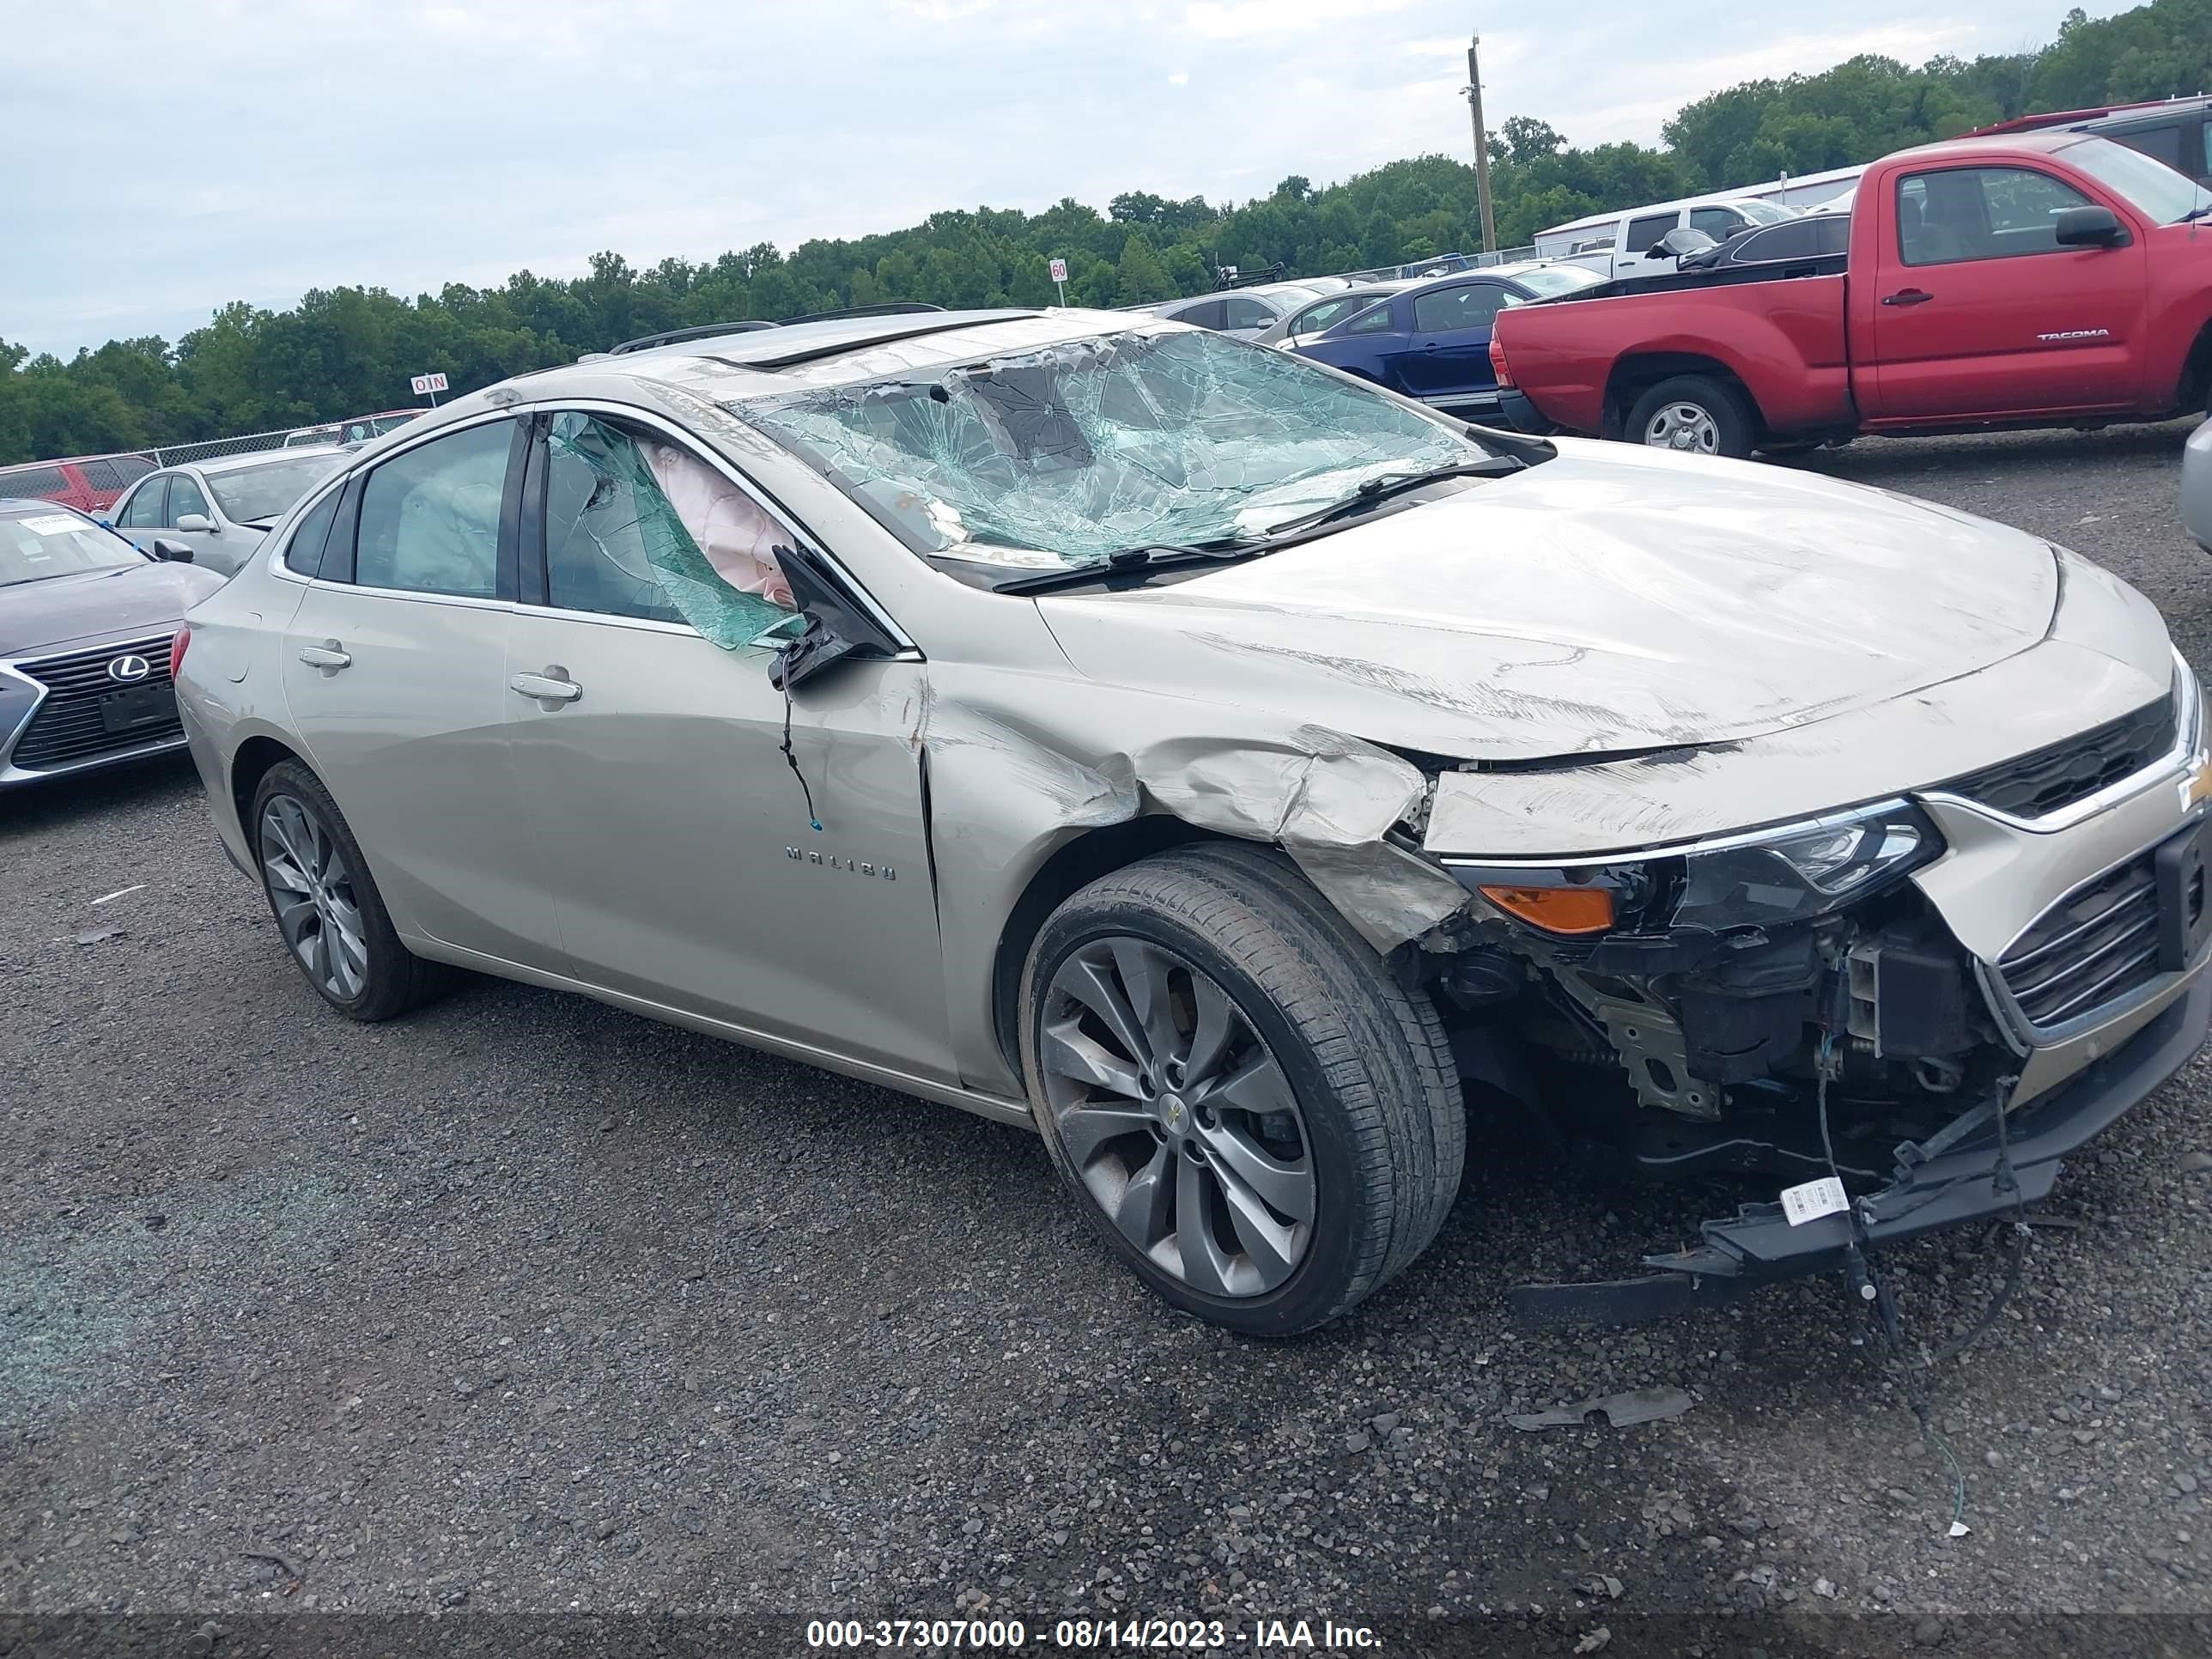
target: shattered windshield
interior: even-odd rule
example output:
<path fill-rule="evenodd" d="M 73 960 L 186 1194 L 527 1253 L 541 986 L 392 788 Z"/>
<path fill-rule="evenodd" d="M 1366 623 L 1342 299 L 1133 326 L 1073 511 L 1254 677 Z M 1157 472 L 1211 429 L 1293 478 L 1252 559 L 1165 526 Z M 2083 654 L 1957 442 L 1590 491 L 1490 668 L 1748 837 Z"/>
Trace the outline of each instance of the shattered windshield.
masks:
<path fill-rule="evenodd" d="M 1259 538 L 1273 526 L 1348 498 L 1370 478 L 1482 461 L 1488 452 L 1419 412 L 1281 353 L 1194 330 L 1112 333 L 954 368 L 935 376 L 826 386 L 773 398 L 735 401 L 726 407 L 807 459 L 918 552 L 1032 569 L 1098 563 L 1124 548 Z"/>

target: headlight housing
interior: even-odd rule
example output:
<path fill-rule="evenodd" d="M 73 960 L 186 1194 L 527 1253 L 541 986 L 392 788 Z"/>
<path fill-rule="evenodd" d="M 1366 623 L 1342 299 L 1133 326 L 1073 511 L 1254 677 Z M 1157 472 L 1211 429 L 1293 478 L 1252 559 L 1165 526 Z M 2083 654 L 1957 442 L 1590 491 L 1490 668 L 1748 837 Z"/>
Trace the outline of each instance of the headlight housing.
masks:
<path fill-rule="evenodd" d="M 1591 936 L 1622 928 L 1640 933 L 1676 927 L 1716 933 L 1745 927 L 1773 927 L 1809 920 L 1863 899 L 1940 855 L 1944 845 L 1933 823 L 1912 803 L 1899 799 L 1672 853 L 1656 852 L 1645 858 L 1549 868 L 1453 866 L 1454 875 L 1498 908 L 1540 932 L 1563 936 Z"/>
<path fill-rule="evenodd" d="M 1923 812 L 1907 801 L 1893 800 L 1856 811 L 1780 827 L 1738 843 L 1693 851 L 1684 856 L 1685 877 L 1671 919 L 1674 925 L 1719 930 L 1747 925 L 1774 925 L 1810 919 L 1863 897 L 1934 858 L 1942 850 L 1941 836 Z"/>

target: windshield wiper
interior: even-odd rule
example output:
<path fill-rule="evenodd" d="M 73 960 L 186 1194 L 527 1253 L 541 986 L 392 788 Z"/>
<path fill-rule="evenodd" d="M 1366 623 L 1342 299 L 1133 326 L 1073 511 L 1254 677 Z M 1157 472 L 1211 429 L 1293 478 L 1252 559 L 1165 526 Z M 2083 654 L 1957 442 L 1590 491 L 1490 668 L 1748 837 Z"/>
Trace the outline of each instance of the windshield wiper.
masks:
<path fill-rule="evenodd" d="M 1147 544 L 1112 550 L 1102 560 L 1018 576 L 994 585 L 994 591 L 1004 593 L 1031 593 L 1065 586 L 1087 585 L 1107 578 L 1197 564 L 1231 562 L 1255 556 L 1269 550 L 1264 544 L 1222 540 L 1201 544 Z"/>
<path fill-rule="evenodd" d="M 2179 223 L 2191 222 L 2212 215 L 2212 203 L 2207 203 L 2188 210 L 2173 222 Z"/>
<path fill-rule="evenodd" d="M 1433 483 L 1460 477 L 1500 477 L 1522 470 L 1526 464 L 1508 455 L 1473 462 L 1459 463 L 1412 472 L 1384 474 L 1362 483 L 1348 497 L 1313 512 L 1271 526 L 1263 538 L 1268 545 L 1279 544 L 1284 539 L 1366 512 L 1391 499 Z"/>

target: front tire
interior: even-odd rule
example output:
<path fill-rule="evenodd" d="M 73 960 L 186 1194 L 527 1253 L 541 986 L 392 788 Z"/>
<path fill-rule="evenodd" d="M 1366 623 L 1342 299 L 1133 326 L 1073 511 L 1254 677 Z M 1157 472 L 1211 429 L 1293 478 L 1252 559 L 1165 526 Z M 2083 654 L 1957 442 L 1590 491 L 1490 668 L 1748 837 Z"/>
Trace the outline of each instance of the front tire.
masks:
<path fill-rule="evenodd" d="M 451 981 L 451 969 L 414 956 L 400 941 L 357 842 L 328 791 L 307 767 L 289 760 L 270 768 L 256 791 L 249 833 L 264 889 L 288 950 L 309 985 L 331 1006 L 353 1019 L 370 1023 L 392 1018 L 439 994 Z"/>
<path fill-rule="evenodd" d="M 1740 459 L 1750 456 L 1757 436 L 1757 423 L 1745 398 L 1727 383 L 1705 375 L 1678 375 L 1653 385 L 1637 399 L 1627 417 L 1625 434 L 1630 441 L 1676 453 L 1699 453 Z"/>
<path fill-rule="evenodd" d="M 1111 1247 L 1164 1298 L 1204 1320 L 1253 1334 L 1281 1335 L 1308 1329 L 1346 1312 L 1413 1261 L 1435 1237 L 1458 1190 L 1465 1145 L 1465 1110 L 1442 1024 L 1426 996 L 1401 988 L 1383 963 L 1279 853 L 1227 842 L 1162 854 L 1091 884 L 1049 916 L 1030 951 L 1022 986 L 1022 1054 L 1032 1110 L 1054 1164 Z"/>

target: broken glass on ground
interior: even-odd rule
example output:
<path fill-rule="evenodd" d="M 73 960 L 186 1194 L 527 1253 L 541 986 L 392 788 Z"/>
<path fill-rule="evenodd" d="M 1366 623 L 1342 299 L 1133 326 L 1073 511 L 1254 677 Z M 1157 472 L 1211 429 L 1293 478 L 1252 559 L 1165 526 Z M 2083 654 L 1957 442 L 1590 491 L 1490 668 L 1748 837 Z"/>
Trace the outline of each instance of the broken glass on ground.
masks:
<path fill-rule="evenodd" d="M 1519 1430 L 1537 1431 L 1552 1427 L 1594 1425 L 1622 1428 L 1686 1413 L 1693 1403 L 1691 1396 L 1679 1388 L 1655 1387 L 1588 1399 L 1579 1403 L 1536 1413 L 1509 1415 L 1506 1421 Z"/>

